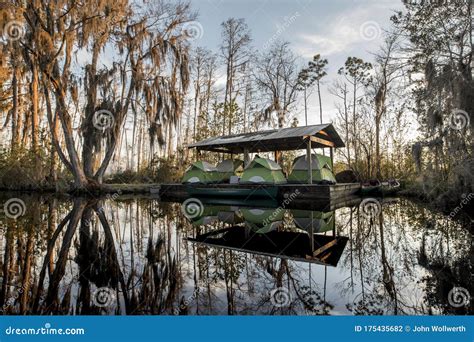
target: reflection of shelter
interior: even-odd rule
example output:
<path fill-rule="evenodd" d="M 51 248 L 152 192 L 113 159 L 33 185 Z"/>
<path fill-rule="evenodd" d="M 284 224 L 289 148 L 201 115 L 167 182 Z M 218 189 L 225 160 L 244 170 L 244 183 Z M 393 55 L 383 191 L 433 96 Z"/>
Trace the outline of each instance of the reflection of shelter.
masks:
<path fill-rule="evenodd" d="M 221 247 L 243 252 L 293 260 L 336 266 L 341 256 L 347 242 L 348 238 L 320 235 L 310 235 L 305 233 L 282 231 L 272 231 L 265 234 L 249 234 L 245 227 L 235 226 L 232 227 L 198 235 L 194 238 L 188 238 L 189 241 L 196 243 L 214 247 Z"/>
<path fill-rule="evenodd" d="M 281 208 L 271 209 L 260 209 L 256 208 L 250 209 L 241 209 L 241 211 L 245 220 L 246 226 L 256 233 L 262 234 L 267 233 L 274 230 L 283 225 L 283 218 L 284 212 Z"/>
<path fill-rule="evenodd" d="M 224 223 L 231 224 L 235 224 L 242 223 L 244 220 L 243 216 L 238 207 L 229 206 L 228 209 L 225 209 L 218 212 L 217 217 L 219 221 Z"/>
<path fill-rule="evenodd" d="M 228 207 L 222 206 L 205 206 L 199 214 L 199 215 L 194 216 L 190 216 L 190 220 L 192 224 L 196 226 L 205 225 L 209 225 L 214 223 L 218 221 L 218 213 L 222 211 L 226 211 Z"/>
<path fill-rule="evenodd" d="M 293 217 L 294 222 L 297 227 L 310 233 L 322 233 L 332 231 L 335 229 L 334 211 L 326 212 L 315 211 L 299 210 L 291 210 Z"/>
<path fill-rule="evenodd" d="M 190 241 L 218 247 L 222 247 L 255 254 L 260 254 L 283 258 L 287 258 L 331 265 L 336 265 L 348 239 L 336 236 L 334 212 L 320 212 L 301 210 L 291 210 L 296 228 L 306 231 L 301 232 L 294 229 L 290 231 L 279 229 L 283 227 L 285 208 L 249 208 L 233 206 L 204 206 L 201 216 L 191 219 L 193 225 L 206 225 L 219 222 L 231 224 L 232 227 L 213 231 L 201 234 L 198 229 L 196 238 L 189 238 Z M 332 231 L 332 236 L 318 234 Z"/>

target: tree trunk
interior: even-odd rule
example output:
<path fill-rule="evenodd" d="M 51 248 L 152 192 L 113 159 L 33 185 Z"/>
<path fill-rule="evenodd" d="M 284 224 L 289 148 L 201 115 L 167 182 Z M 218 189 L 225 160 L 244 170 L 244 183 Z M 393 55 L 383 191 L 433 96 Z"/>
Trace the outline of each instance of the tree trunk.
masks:
<path fill-rule="evenodd" d="M 38 111 L 39 109 L 39 96 L 38 85 L 39 81 L 38 76 L 38 68 L 37 66 L 33 61 L 32 66 L 32 92 L 31 97 L 32 103 L 32 120 L 31 124 L 32 124 L 31 128 L 32 132 L 32 148 L 35 153 L 39 152 L 38 151 L 39 143 L 39 115 Z"/>
<path fill-rule="evenodd" d="M 354 78 L 353 91 L 353 142 L 354 152 L 355 166 L 357 169 L 358 165 L 358 154 L 357 135 L 358 137 L 357 130 L 357 115 L 356 111 L 357 93 L 357 82 Z"/>
<path fill-rule="evenodd" d="M 11 144 L 11 148 L 12 152 L 17 150 L 20 144 L 20 123 L 21 121 L 19 117 L 18 110 L 19 103 L 18 92 L 18 70 L 15 64 L 12 72 L 12 100 L 11 119 L 12 131 Z"/>
<path fill-rule="evenodd" d="M 344 105 L 345 125 L 345 135 L 347 152 L 348 164 L 349 169 L 351 169 L 351 155 L 350 150 L 349 131 L 349 125 L 347 99 L 347 87 L 345 83 L 344 86 Z"/>
<path fill-rule="evenodd" d="M 320 87 L 320 82 L 321 81 L 317 80 L 317 88 L 319 101 L 320 113 L 320 122 L 322 125 L 323 121 L 323 117 L 322 102 Z"/>

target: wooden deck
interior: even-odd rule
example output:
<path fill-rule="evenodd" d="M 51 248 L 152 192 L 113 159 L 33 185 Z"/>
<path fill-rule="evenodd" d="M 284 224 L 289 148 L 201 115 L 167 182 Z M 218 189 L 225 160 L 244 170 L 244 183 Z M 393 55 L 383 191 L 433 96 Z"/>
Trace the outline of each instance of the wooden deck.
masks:
<path fill-rule="evenodd" d="M 306 184 L 287 184 L 275 185 L 278 189 L 278 200 L 284 200 L 293 196 L 297 201 L 305 200 L 321 200 L 338 199 L 348 197 L 357 194 L 361 187 L 359 183 L 344 183 L 342 184 L 328 185 Z M 187 189 L 188 185 L 177 183 L 172 184 L 107 184 L 107 192 L 111 193 L 118 192 L 122 194 L 147 194 L 145 193 L 157 194 L 161 197 L 166 198 L 174 198 L 176 199 L 188 197 Z M 199 185 L 200 188 L 205 187 L 211 189 L 215 188 L 226 189 L 257 189 L 266 187 L 266 185 L 250 184 L 210 184 L 208 185 Z"/>
<path fill-rule="evenodd" d="M 307 184 L 289 184 L 275 185 L 278 189 L 277 200 L 284 200 L 288 198 L 293 198 L 299 201 L 304 200 L 325 200 L 342 198 L 357 194 L 361 187 L 359 183 L 348 183 L 346 184 L 325 185 Z M 187 188 L 189 186 L 182 184 L 163 184 L 157 188 L 151 189 L 152 192 L 159 193 L 160 197 L 165 197 L 169 196 L 174 197 L 179 197 L 181 196 L 188 197 Z M 212 184 L 208 185 L 201 185 L 200 188 L 205 187 L 211 189 L 215 188 L 226 189 L 264 189 L 267 185 L 249 184 Z"/>
<path fill-rule="evenodd" d="M 288 209 L 298 209 L 322 211 L 332 211 L 343 207 L 354 206 L 360 203 L 361 197 L 357 194 L 360 188 L 360 184 L 356 183 L 348 184 L 324 185 L 307 185 L 287 184 L 279 186 L 279 196 L 275 199 L 270 198 L 264 199 L 251 199 L 247 200 L 240 198 L 215 198 L 209 197 L 200 199 L 205 205 L 232 205 L 244 207 L 275 208 L 279 206 L 283 206 Z M 108 184 L 105 189 L 109 196 L 119 194 L 118 198 L 136 198 L 157 199 L 164 202 L 182 202 L 190 197 L 187 192 L 185 184 Z M 290 200 L 285 202 L 287 196 L 299 189 L 299 195 Z M 222 184 L 218 185 L 209 185 L 209 187 L 238 187 L 242 185 L 235 185 Z M 257 187 L 259 185 L 247 185 Z"/>

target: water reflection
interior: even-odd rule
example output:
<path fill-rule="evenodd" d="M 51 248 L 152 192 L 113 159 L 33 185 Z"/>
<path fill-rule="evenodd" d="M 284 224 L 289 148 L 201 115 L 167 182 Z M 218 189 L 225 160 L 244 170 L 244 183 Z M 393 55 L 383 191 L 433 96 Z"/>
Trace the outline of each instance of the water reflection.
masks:
<path fill-rule="evenodd" d="M 286 212 L 281 208 L 248 208 L 213 206 L 207 206 L 202 209 L 202 214 L 191 220 L 194 224 L 199 223 L 202 228 L 197 231 L 196 236 L 187 240 L 198 244 L 250 253 L 254 255 L 258 254 L 267 256 L 336 266 L 347 242 L 347 237 L 335 236 L 334 212 L 325 213 L 301 210 L 294 210 Z M 232 224 L 228 227 L 216 229 L 210 224 L 218 221 Z M 294 224 L 284 224 L 285 214 L 292 217 Z M 332 232 L 331 236 L 315 234 L 328 232 Z M 211 212 L 215 216 L 208 216 Z"/>
<path fill-rule="evenodd" d="M 449 292 L 454 287 L 464 288 L 472 295 L 474 291 L 472 283 L 472 238 L 467 228 L 408 200 L 383 203 L 381 216 L 367 217 L 361 214 L 358 206 L 346 207 L 327 212 L 296 209 L 269 208 L 265 206 L 245 207 L 237 205 L 205 205 L 200 215 L 188 219 L 182 213 L 181 204 L 134 198 L 113 200 L 61 199 L 46 197 L 21 196 L 26 208 L 25 214 L 16 219 L 0 215 L 1 288 L 0 305 L 4 314 L 301 314 L 465 314 L 474 312 L 473 303 L 460 306 L 449 301 Z M 286 292 L 286 303 L 275 303 L 275 288 Z"/>

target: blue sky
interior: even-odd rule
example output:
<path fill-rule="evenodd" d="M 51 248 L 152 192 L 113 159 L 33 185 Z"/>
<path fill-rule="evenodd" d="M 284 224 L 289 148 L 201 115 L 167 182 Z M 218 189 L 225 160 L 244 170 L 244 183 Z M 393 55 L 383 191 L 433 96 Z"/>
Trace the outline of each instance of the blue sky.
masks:
<path fill-rule="evenodd" d="M 192 0 L 193 7 L 199 12 L 198 22 L 202 25 L 202 37 L 194 41 L 195 45 L 203 46 L 217 52 L 220 41 L 221 33 L 220 24 L 229 17 L 244 18 L 252 32 L 253 46 L 257 51 L 263 49 L 272 37 L 290 42 L 293 50 L 301 59 L 301 65 L 305 64 L 314 54 L 319 53 L 329 60 L 329 76 L 325 78 L 323 90 L 323 107 L 325 115 L 325 121 L 330 121 L 334 118 L 335 108 L 335 98 L 327 91 L 327 86 L 331 84 L 337 74 L 337 70 L 343 65 L 348 56 L 356 56 L 369 61 L 373 58 L 370 52 L 376 52 L 382 41 L 382 32 L 390 26 L 390 16 L 397 10 L 402 9 L 403 5 L 400 0 L 337 0 L 331 1 L 313 0 Z M 315 95 L 310 101 L 310 112 L 320 112 Z M 303 114 L 303 108 L 299 105 L 296 111 L 300 124 L 304 124 Z M 310 116 L 309 124 L 318 123 L 317 115 Z"/>

